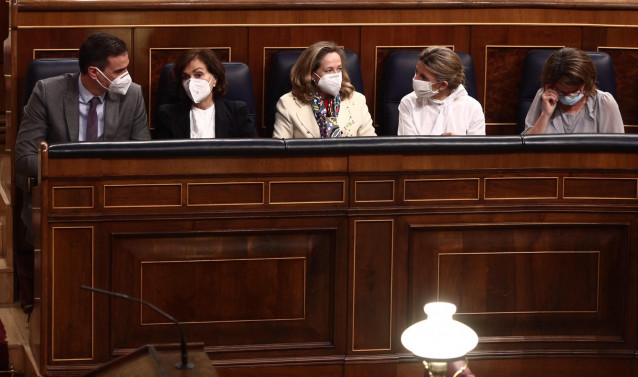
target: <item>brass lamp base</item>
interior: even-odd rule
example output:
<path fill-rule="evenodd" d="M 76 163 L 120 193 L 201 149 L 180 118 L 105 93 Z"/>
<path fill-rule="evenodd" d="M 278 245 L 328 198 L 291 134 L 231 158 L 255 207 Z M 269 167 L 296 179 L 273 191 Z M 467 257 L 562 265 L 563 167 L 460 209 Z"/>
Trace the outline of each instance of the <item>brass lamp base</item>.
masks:
<path fill-rule="evenodd" d="M 445 361 L 429 361 L 424 360 L 423 363 L 426 369 L 425 377 L 441 377 L 446 377 L 448 363 Z M 453 377 L 457 377 L 467 369 L 469 363 L 467 358 L 465 358 L 465 365 L 459 369 L 454 373 Z"/>

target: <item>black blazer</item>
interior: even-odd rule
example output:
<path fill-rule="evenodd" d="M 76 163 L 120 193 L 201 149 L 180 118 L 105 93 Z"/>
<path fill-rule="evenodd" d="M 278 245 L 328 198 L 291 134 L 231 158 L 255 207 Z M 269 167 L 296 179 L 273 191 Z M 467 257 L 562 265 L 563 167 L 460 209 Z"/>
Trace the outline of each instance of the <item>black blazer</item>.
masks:
<path fill-rule="evenodd" d="M 228 100 L 221 97 L 215 99 L 215 138 L 254 138 L 259 137 L 250 117 L 248 108 L 246 102 Z M 155 131 L 153 135 L 155 139 L 190 139 L 190 110 L 192 106 L 190 102 L 180 102 L 178 103 L 161 105 L 158 110 L 158 114 Z"/>

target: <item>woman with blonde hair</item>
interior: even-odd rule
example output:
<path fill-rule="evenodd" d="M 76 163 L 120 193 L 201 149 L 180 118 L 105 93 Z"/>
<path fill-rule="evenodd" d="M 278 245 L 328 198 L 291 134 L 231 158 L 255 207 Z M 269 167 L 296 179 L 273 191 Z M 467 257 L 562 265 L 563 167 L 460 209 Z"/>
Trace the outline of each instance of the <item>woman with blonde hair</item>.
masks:
<path fill-rule="evenodd" d="M 419 56 L 413 80 L 413 91 L 402 99 L 399 106 L 399 116 L 398 135 L 485 135 L 485 119 L 480 103 L 470 96 L 464 87 L 465 77 L 462 64 L 458 56 L 449 48 L 438 46 L 434 46 L 424 49 Z"/>
<path fill-rule="evenodd" d="M 314 44 L 306 49 L 292 68 L 291 75 L 292 90 L 278 99 L 273 138 L 317 138 L 363 136 L 376 136 L 365 98 L 362 94 L 356 92 L 345 69 L 345 55 L 342 48 L 332 42 L 322 41 Z"/>
<path fill-rule="evenodd" d="M 592 60 L 585 52 L 576 48 L 562 48 L 551 55 L 544 66 L 541 76 L 541 87 L 536 94 L 526 117 L 525 123 L 526 127 L 524 133 L 529 134 L 599 133 L 624 133 L 624 126 L 618 105 L 610 93 L 598 90 L 595 85 L 596 81 L 596 69 Z"/>

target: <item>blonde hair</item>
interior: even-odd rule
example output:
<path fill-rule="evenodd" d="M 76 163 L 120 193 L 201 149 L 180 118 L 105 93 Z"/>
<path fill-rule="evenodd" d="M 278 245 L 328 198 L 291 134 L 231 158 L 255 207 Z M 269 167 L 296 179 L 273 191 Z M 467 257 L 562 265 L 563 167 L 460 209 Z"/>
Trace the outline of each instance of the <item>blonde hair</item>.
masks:
<path fill-rule="evenodd" d="M 322 59 L 328 54 L 333 52 L 339 54 L 343 68 L 342 71 L 342 82 L 340 92 L 342 99 L 350 98 L 355 90 L 354 86 L 350 82 L 349 77 L 345 68 L 345 54 L 342 48 L 337 45 L 333 42 L 324 41 L 320 41 L 306 48 L 292 68 L 290 77 L 292 86 L 292 94 L 303 103 L 309 103 L 315 96 L 317 92 L 317 88 L 312 79 L 312 74 L 320 67 Z"/>
<path fill-rule="evenodd" d="M 460 85 L 465 83 L 466 79 L 460 58 L 451 49 L 440 46 L 431 46 L 422 51 L 419 57 L 419 59 L 426 69 L 432 73 L 436 78 L 438 82 L 447 81 L 449 89 L 454 90 Z"/>
<path fill-rule="evenodd" d="M 553 85 L 559 82 L 569 86 L 584 86 L 584 91 L 590 95 L 596 96 L 596 68 L 591 58 L 583 51 L 579 49 L 566 47 L 554 52 L 548 59 L 543 69 L 541 77 L 541 86 Z"/>

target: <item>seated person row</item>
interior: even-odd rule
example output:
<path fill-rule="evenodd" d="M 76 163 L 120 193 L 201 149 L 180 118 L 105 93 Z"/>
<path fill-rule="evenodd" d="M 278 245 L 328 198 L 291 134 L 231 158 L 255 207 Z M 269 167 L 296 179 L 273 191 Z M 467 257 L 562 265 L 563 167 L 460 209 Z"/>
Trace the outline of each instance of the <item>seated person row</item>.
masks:
<path fill-rule="evenodd" d="M 357 136 L 376 136 L 364 96 L 354 91 L 342 63 L 345 58 L 343 50 L 334 43 L 322 41 L 307 48 L 293 67 L 291 74 L 292 91 L 281 97 L 278 103 L 273 138 L 301 138 Z M 480 104 L 468 95 L 463 85 L 465 78 L 460 60 L 454 52 L 445 47 L 432 47 L 423 51 L 417 64 L 413 84 L 414 92 L 403 98 L 400 106 L 399 135 L 424 135 L 485 134 L 485 120 Z"/>
<path fill-rule="evenodd" d="M 524 134 L 556 134 L 579 133 L 624 133 L 624 126 L 618 105 L 610 93 L 598 90 L 595 85 L 597 76 L 595 66 L 591 58 L 584 51 L 574 48 L 562 48 L 551 55 L 544 66 L 541 76 L 541 87 L 537 92 L 525 119 L 525 129 Z"/>

